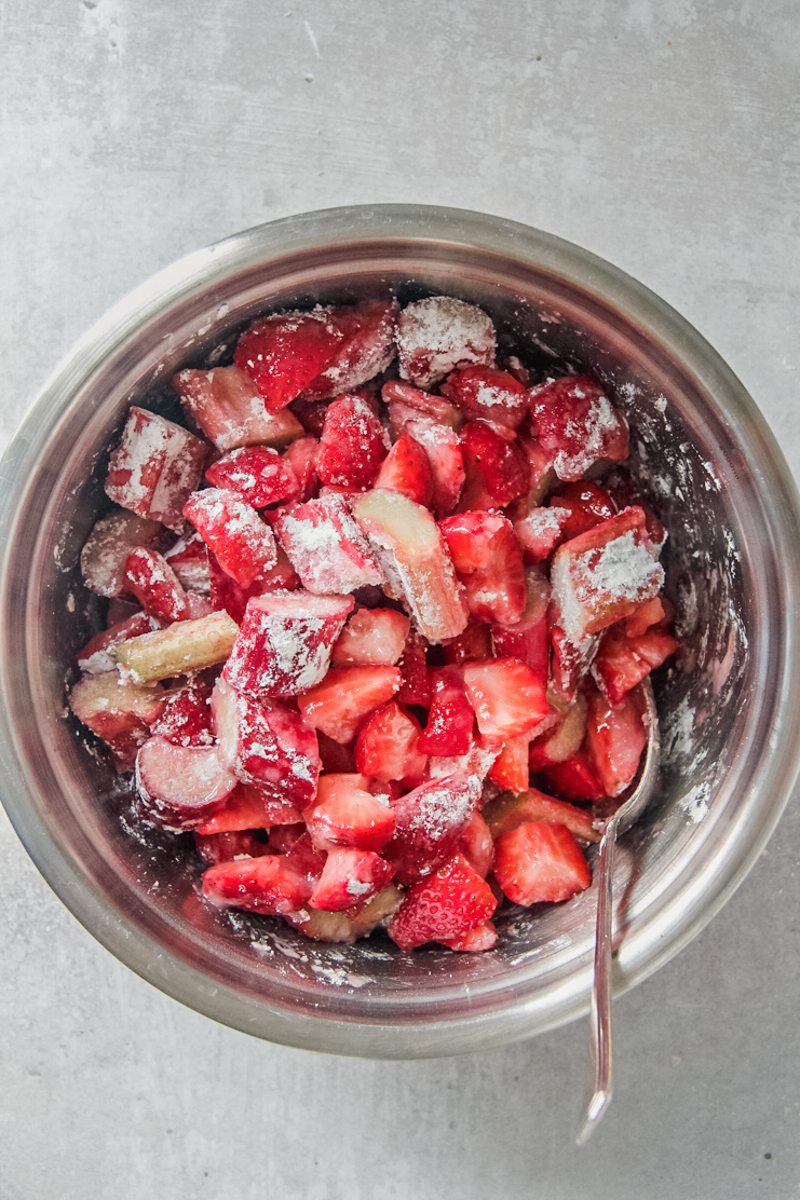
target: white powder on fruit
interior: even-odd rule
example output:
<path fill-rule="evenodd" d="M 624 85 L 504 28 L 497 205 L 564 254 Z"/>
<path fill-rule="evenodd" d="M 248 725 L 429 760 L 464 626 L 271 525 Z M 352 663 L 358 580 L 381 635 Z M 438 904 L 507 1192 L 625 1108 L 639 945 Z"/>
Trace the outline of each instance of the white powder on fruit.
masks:
<path fill-rule="evenodd" d="M 427 387 L 440 380 L 457 367 L 471 364 L 494 365 L 496 349 L 496 336 L 493 322 L 481 308 L 451 297 L 435 296 L 408 305 L 400 314 L 397 331 L 397 344 L 401 377 L 420 387 Z"/>

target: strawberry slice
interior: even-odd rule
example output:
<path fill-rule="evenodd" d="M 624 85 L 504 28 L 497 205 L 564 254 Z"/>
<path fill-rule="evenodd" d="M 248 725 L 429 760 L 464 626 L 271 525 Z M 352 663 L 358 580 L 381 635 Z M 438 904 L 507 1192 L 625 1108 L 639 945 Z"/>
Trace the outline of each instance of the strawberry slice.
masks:
<path fill-rule="evenodd" d="M 173 694 L 167 699 L 159 716 L 152 727 L 153 734 L 162 737 L 176 746 L 193 747 L 212 745 L 214 739 L 211 731 L 210 686 L 196 677 L 185 687 Z"/>
<path fill-rule="evenodd" d="M 564 485 L 557 494 L 550 497 L 550 506 L 561 513 L 565 512 L 569 514 L 563 522 L 563 540 L 569 540 L 589 530 L 602 521 L 614 516 L 617 510 L 611 497 L 604 488 L 590 480 L 581 480 Z"/>
<path fill-rule="evenodd" d="M 494 860 L 494 847 L 493 834 L 483 816 L 475 811 L 464 829 L 458 845 L 459 851 L 481 877 L 486 878 L 492 868 Z"/>
<path fill-rule="evenodd" d="M 463 673 L 458 667 L 447 667 L 433 672 L 431 702 L 426 727 L 419 740 L 419 749 L 424 755 L 455 756 L 466 754 L 471 747 L 475 715 L 464 686 Z"/>
<path fill-rule="evenodd" d="M 401 686 L 397 694 L 398 701 L 404 704 L 428 707 L 431 699 L 431 682 L 427 662 L 427 654 L 428 644 L 412 623 L 398 666 L 401 672 Z"/>
<path fill-rule="evenodd" d="M 526 733 L 507 740 L 489 771 L 489 779 L 500 787 L 516 792 L 522 791 L 528 787 L 530 770 L 529 765 L 529 751 L 531 740 L 531 733 Z"/>
<path fill-rule="evenodd" d="M 550 598 L 550 587 L 546 577 L 533 568 L 529 568 L 525 575 L 526 596 L 525 605 L 521 617 L 509 628 L 495 623 L 490 631 L 495 656 L 517 658 L 528 666 L 544 684 L 547 680 L 549 657 L 548 632 L 548 609 Z"/>
<path fill-rule="evenodd" d="M 359 489 L 367 488 L 374 480 L 387 453 L 388 443 L 382 425 L 368 403 L 358 395 L 344 395 L 331 402 L 327 409 L 316 461 L 317 473 L 323 484 Z"/>
<path fill-rule="evenodd" d="M 427 756 L 419 749 L 420 731 L 419 723 L 394 700 L 390 700 L 368 716 L 361 727 L 356 740 L 355 757 L 357 767 L 363 775 L 384 783 L 396 782 L 407 787 L 413 787 L 423 779 L 427 763 Z"/>
<path fill-rule="evenodd" d="M 289 697 L 308 690 L 322 680 L 329 667 L 332 648 L 355 604 L 351 596 L 316 596 L 308 591 L 274 591 L 248 601 L 237 638 L 223 672 L 223 677 L 236 688 L 255 696 Z"/>
<path fill-rule="evenodd" d="M 358 608 L 349 619 L 333 650 L 332 660 L 335 666 L 391 666 L 396 664 L 402 655 L 410 627 L 409 619 L 395 610 L 383 608 L 374 609 Z"/>
<path fill-rule="evenodd" d="M 138 547 L 158 548 L 163 544 L 164 528 L 158 521 L 149 520 L 130 512 L 115 510 L 95 523 L 81 551 L 80 562 L 83 580 L 87 588 L 99 595 L 109 598 L 125 595 L 127 591 L 127 582 L 125 578 L 125 564 L 131 551 Z"/>
<path fill-rule="evenodd" d="M 275 526 L 278 537 L 305 588 L 314 593 L 348 594 L 362 587 L 382 584 L 382 575 L 364 535 L 350 515 L 346 502 L 341 496 L 331 494 L 300 504 L 277 516 Z"/>
<path fill-rule="evenodd" d="M 247 588 L 259 577 L 276 565 L 277 557 L 275 541 L 272 531 L 255 510 L 233 493 L 215 487 L 191 494 L 184 506 L 184 515 L 190 520 L 213 553 L 219 565 L 239 586 Z"/>
<path fill-rule="evenodd" d="M 475 713 L 481 735 L 491 742 L 503 742 L 532 730 L 549 712 L 544 686 L 539 677 L 526 665 L 517 659 L 507 658 L 488 662 L 467 664 L 464 668 L 464 679 L 466 691 Z"/>
<path fill-rule="evenodd" d="M 220 452 L 251 445 L 265 445 L 280 449 L 303 435 L 303 429 L 296 417 L 286 410 L 276 413 L 267 412 L 262 397 L 250 376 L 235 365 L 208 370 L 184 370 L 174 377 L 173 386 L 180 396 L 183 409 L 187 415 Z"/>
<path fill-rule="evenodd" d="M 385 857 L 395 866 L 397 883 L 408 883 L 432 871 L 453 853 L 477 805 L 478 790 L 465 775 L 451 775 L 444 778 L 428 781 L 395 800 L 393 805 L 396 827 L 394 836 L 385 850 Z"/>
<path fill-rule="evenodd" d="M 495 839 L 522 824 L 531 821 L 562 825 L 568 829 L 577 839 L 591 843 L 599 842 L 601 834 L 591 814 L 573 805 L 557 799 L 531 788 L 518 795 L 501 797 L 491 803 L 484 811 L 491 834 Z"/>
<path fill-rule="evenodd" d="M 161 623 L 142 612 L 136 612 L 131 616 L 109 627 L 93 637 L 76 655 L 77 665 L 83 674 L 95 675 L 116 671 L 116 661 L 110 652 L 111 648 L 127 640 L 159 628 Z"/>
<path fill-rule="evenodd" d="M 447 940 L 442 943 L 450 949 L 462 952 L 480 952 L 494 948 L 498 940 L 497 930 L 491 921 L 486 921 L 459 937 Z"/>
<path fill-rule="evenodd" d="M 303 820 L 300 811 L 289 801 L 276 795 L 272 789 L 251 783 L 238 782 L 236 788 L 227 798 L 223 807 L 197 829 L 197 833 L 204 835 L 213 835 L 244 830 L 263 829 L 293 825 Z"/>
<path fill-rule="evenodd" d="M 395 818 L 391 809 L 368 791 L 345 782 L 326 789 L 325 796 L 306 812 L 306 822 L 313 842 L 321 848 L 328 848 L 330 844 L 349 846 L 367 850 L 379 851 L 391 837 L 395 827 Z M 346 776 L 338 778 L 347 780 Z"/>
<path fill-rule="evenodd" d="M 392 878 L 393 873 L 391 865 L 373 851 L 353 848 L 335 847 L 329 852 L 321 875 L 309 899 L 311 907 L 326 911 L 339 911 L 351 908 L 357 902 L 366 900 L 384 888 Z"/>
<path fill-rule="evenodd" d="M 234 354 L 234 363 L 253 379 L 270 414 L 282 410 L 316 379 L 334 360 L 344 338 L 332 317 L 332 309 L 319 306 L 310 312 L 294 310 L 271 315 L 256 321 L 241 335 Z"/>
<path fill-rule="evenodd" d="M 219 678 L 212 693 L 212 712 L 222 758 L 240 780 L 270 787 L 277 796 L 285 798 L 302 809 L 314 799 L 320 768 L 318 748 L 315 733 L 297 713 L 272 701 L 258 701 L 237 691 L 225 679 Z"/>
<path fill-rule="evenodd" d="M 265 445 L 241 447 L 227 453 L 206 469 L 205 477 L 212 486 L 234 492 L 253 508 L 260 508 L 297 498 L 299 487 L 297 476 L 292 468 L 276 450 Z"/>
<path fill-rule="evenodd" d="M 587 695 L 588 711 L 586 737 L 586 747 L 606 796 L 617 797 L 631 784 L 636 774 L 647 740 L 641 712 L 635 694 L 628 693 L 614 708 L 598 691 L 591 690 Z"/>
<path fill-rule="evenodd" d="M 528 395 L 525 387 L 508 372 L 491 367 L 477 365 L 453 372 L 447 379 L 442 388 L 443 393 L 471 418 L 482 418 L 496 424 L 516 430 L 528 414 Z"/>
<path fill-rule="evenodd" d="M 554 550 L 566 536 L 565 531 L 570 521 L 570 510 L 552 505 L 548 507 L 534 507 L 523 517 L 514 522 L 514 531 L 524 551 L 526 562 L 541 563 L 548 559 Z"/>
<path fill-rule="evenodd" d="M 603 799 L 606 793 L 595 766 L 586 750 L 583 746 L 572 757 L 549 768 L 543 774 L 548 787 L 566 799 L 581 802 L 591 802 Z"/>
<path fill-rule="evenodd" d="M 629 444 L 627 423 L 621 413 L 612 405 L 599 385 L 586 376 L 567 376 L 544 383 L 530 392 L 531 419 L 534 432 L 543 448 L 553 456 L 553 466 L 559 480 L 578 481 L 599 460 L 622 461 L 628 457 Z"/>
<path fill-rule="evenodd" d="M 284 917 L 290 924 L 310 939 L 328 942 L 351 943 L 370 934 L 374 928 L 396 911 L 402 899 L 401 892 L 390 884 L 368 899 L 344 910 L 332 912 L 309 908 Z"/>
<path fill-rule="evenodd" d="M 127 591 L 133 594 L 147 612 L 166 623 L 187 619 L 190 615 L 188 598 L 175 573 L 160 553 L 145 547 L 137 547 L 128 556 L 125 563 L 125 579 Z"/>
<path fill-rule="evenodd" d="M 293 471 L 297 484 L 297 500 L 303 503 L 311 499 L 317 486 L 316 463 L 319 442 L 316 437 L 305 437 L 299 439 L 291 444 L 284 453 L 284 463 Z"/>
<path fill-rule="evenodd" d="M 529 474 L 529 481 L 526 491 L 513 505 L 512 512 L 515 519 L 523 518 L 535 507 L 541 505 L 544 497 L 556 481 L 552 465 L 551 455 L 534 439 L 526 436 L 520 432 L 518 436 L 518 442 L 525 456 Z"/>
<path fill-rule="evenodd" d="M 506 506 L 529 490 L 531 476 L 529 462 L 524 450 L 511 433 L 480 420 L 468 423 L 462 431 L 461 438 L 464 467 L 466 477 L 460 503 L 461 511 L 499 508 Z"/>
<path fill-rule="evenodd" d="M 78 681 L 69 692 L 69 706 L 74 715 L 111 749 L 121 767 L 130 767 L 139 748 L 149 736 L 149 728 L 158 718 L 168 694 L 162 690 L 122 681 L 116 671 L 88 676 Z"/>
<path fill-rule="evenodd" d="M 470 621 L 463 633 L 454 639 L 450 639 L 442 645 L 446 664 L 462 666 L 465 662 L 480 661 L 492 657 L 491 632 L 489 626 L 478 621 Z"/>
<path fill-rule="evenodd" d="M 392 698 L 400 685 L 400 670 L 395 667 L 353 667 L 331 669 L 322 682 L 299 698 L 300 709 L 307 723 L 344 745 L 352 740 L 361 722 L 371 711 Z"/>
<path fill-rule="evenodd" d="M 587 710 L 584 698 L 579 694 L 569 706 L 564 714 L 557 722 L 554 729 L 531 744 L 528 759 L 529 770 L 539 771 L 565 761 L 577 753 L 584 740 L 587 720 Z"/>
<path fill-rule="evenodd" d="M 618 704 L 626 694 L 680 648 L 680 643 L 671 635 L 650 629 L 636 637 L 630 636 L 615 626 L 604 635 L 592 667 L 592 672 L 597 683 L 613 705 Z"/>
<path fill-rule="evenodd" d="M 403 309 L 398 320 L 396 338 L 401 378 L 421 388 L 429 387 L 459 367 L 474 364 L 492 365 L 495 361 L 496 337 L 493 323 L 487 314 L 476 306 L 449 296 L 434 296 L 411 303 Z"/>
<path fill-rule="evenodd" d="M 300 910 L 308 899 L 311 889 L 305 877 L 285 858 L 273 855 L 222 863 L 208 868 L 203 875 L 203 895 L 211 904 L 221 908 L 235 907 L 266 915 L 286 915 Z"/>
<path fill-rule="evenodd" d="M 210 598 L 213 609 L 217 611 L 224 609 L 237 623 L 241 623 L 248 601 L 253 598 L 274 591 L 290 591 L 299 587 L 299 579 L 281 546 L 276 544 L 276 564 L 245 588 L 240 587 L 221 567 L 212 553 L 208 551 L 208 560 L 210 587 Z"/>
<path fill-rule="evenodd" d="M 226 798 L 236 786 L 236 778 L 223 761 L 216 746 L 192 747 L 178 746 L 159 736 L 152 736 L 141 746 L 136 757 L 135 778 L 137 793 L 149 820 L 164 828 L 178 831 L 196 828 L 222 807 Z"/>
<path fill-rule="evenodd" d="M 210 597 L 210 578 L 208 550 L 204 542 L 194 530 L 177 540 L 172 547 L 164 552 L 164 558 L 174 572 L 185 591 L 206 597 Z"/>
<path fill-rule="evenodd" d="M 367 301 L 351 308 L 335 308 L 331 314 L 331 321 L 339 329 L 343 338 L 332 360 L 302 393 L 306 398 L 328 398 L 352 391 L 386 370 L 395 356 L 394 337 L 398 307 L 392 298 Z"/>
<path fill-rule="evenodd" d="M 207 454 L 207 444 L 184 428 L 137 406 L 131 406 L 120 441 L 110 458 L 105 485 L 106 493 L 112 501 L 144 518 L 157 521 L 178 532 L 183 529 L 182 508 L 189 496 L 199 483 Z"/>
<path fill-rule="evenodd" d="M 211 866 L 237 859 L 260 857 L 269 853 L 269 848 L 266 842 L 262 841 L 251 831 L 244 830 L 205 835 L 195 831 L 195 848 L 206 864 Z"/>
<path fill-rule="evenodd" d="M 433 941 L 446 942 L 462 938 L 489 920 L 497 906 L 497 901 L 488 885 L 461 854 L 455 854 L 431 876 L 412 884 L 402 904 L 389 923 L 388 934 L 402 950 L 409 950 Z"/>
<path fill-rule="evenodd" d="M 440 524 L 457 573 L 465 588 L 467 605 L 472 616 L 480 620 L 514 626 L 520 619 L 526 604 L 526 586 L 521 549 L 510 522 L 501 514 L 494 512 L 464 512 L 444 520 Z"/>
<path fill-rule="evenodd" d="M 429 507 L 433 493 L 433 479 L 428 456 L 425 450 L 409 433 L 403 432 L 399 436 L 381 465 L 375 481 L 376 487 L 399 492 L 415 502 Z"/>
<path fill-rule="evenodd" d="M 527 821 L 502 834 L 495 843 L 495 857 L 494 874 L 505 896 L 514 903 L 527 907 L 541 902 L 561 902 L 571 898 L 588 887 L 591 882 L 591 873 L 580 847 L 566 826 L 549 824 L 539 821 Z"/>
<path fill-rule="evenodd" d="M 448 426 L 428 419 L 418 419 L 407 422 L 406 431 L 422 447 L 427 458 L 431 474 L 433 507 L 438 514 L 444 515 L 453 511 L 461 495 L 465 479 L 464 457 L 460 440 L 456 432 Z"/>
<path fill-rule="evenodd" d="M 464 420 L 458 409 L 446 399 L 395 380 L 389 380 L 382 386 L 381 395 L 387 408 L 389 429 L 393 439 L 397 439 L 405 430 L 408 422 L 421 419 L 429 419 L 438 425 L 445 425 L 454 430 L 459 429 Z"/>

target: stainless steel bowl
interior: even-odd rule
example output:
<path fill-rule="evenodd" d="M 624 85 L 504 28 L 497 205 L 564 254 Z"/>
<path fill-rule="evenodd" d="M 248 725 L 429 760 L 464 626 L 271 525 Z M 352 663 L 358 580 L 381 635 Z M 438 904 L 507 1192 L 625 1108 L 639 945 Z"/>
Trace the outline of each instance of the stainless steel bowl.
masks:
<path fill-rule="evenodd" d="M 365 1056 L 408 1057 L 460 1052 L 511 1042 L 574 1019 L 588 1007 L 594 898 L 590 893 L 545 912 L 512 912 L 500 922 L 504 936 L 497 950 L 472 957 L 431 949 L 402 956 L 387 943 L 325 947 L 256 919 L 212 915 L 197 900 L 190 868 L 170 846 L 126 833 L 111 773 L 65 715 L 63 697 L 72 654 L 87 638 L 97 614 L 77 570 L 78 552 L 100 504 L 106 449 L 131 399 L 168 404 L 170 374 L 178 365 L 205 362 L 253 313 L 300 301 L 358 296 L 388 283 L 409 295 L 436 289 L 479 302 L 492 312 L 500 330 L 542 363 L 585 367 L 613 384 L 632 421 L 636 471 L 668 527 L 668 584 L 689 649 L 658 686 L 666 753 L 656 802 L 624 842 L 615 887 L 622 929 L 617 990 L 641 981 L 680 950 L 717 912 L 752 866 L 780 815 L 797 773 L 800 742 L 790 728 L 800 707 L 798 499 L 784 460 L 751 398 L 712 348 L 678 314 L 638 283 L 580 248 L 519 224 L 453 209 L 372 205 L 307 214 L 261 226 L 182 259 L 127 297 L 84 337 L 47 384 L 3 460 L 0 619 L 3 702 L 0 723 L 4 802 L 20 837 L 45 878 L 78 919 L 121 960 L 169 995 L 231 1026 L 286 1044 Z"/>

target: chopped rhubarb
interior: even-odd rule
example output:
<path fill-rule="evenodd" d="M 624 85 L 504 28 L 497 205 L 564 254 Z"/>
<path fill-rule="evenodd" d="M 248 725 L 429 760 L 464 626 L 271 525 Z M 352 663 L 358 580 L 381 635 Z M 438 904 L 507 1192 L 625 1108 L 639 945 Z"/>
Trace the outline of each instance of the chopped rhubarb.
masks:
<path fill-rule="evenodd" d="M 420 388 L 428 387 L 450 374 L 456 368 L 472 364 L 492 365 L 495 361 L 496 339 L 494 326 L 489 316 L 476 306 L 448 296 L 434 296 L 411 303 L 400 313 L 396 336 L 401 377 Z"/>
<path fill-rule="evenodd" d="M 184 514 L 193 524 L 214 555 L 221 568 L 241 587 L 246 588 L 277 564 L 275 539 L 272 531 L 253 508 L 234 493 L 218 488 L 209 488 L 192 494 L 184 506 Z"/>
<path fill-rule="evenodd" d="M 492 802 L 484 811 L 492 836 L 496 838 L 523 823 L 533 821 L 564 825 L 578 840 L 594 843 L 599 842 L 601 833 L 590 812 L 549 796 L 534 789 L 529 789 L 518 795 L 505 795 Z"/>
<path fill-rule="evenodd" d="M 200 679 L 194 678 L 187 686 L 172 694 L 166 701 L 158 718 L 152 727 L 152 732 L 177 746 L 192 747 L 207 746 L 212 744 L 214 740 L 211 730 L 210 687 Z"/>
<path fill-rule="evenodd" d="M 286 916 L 290 924 L 310 939 L 338 943 L 351 943 L 369 934 L 396 911 L 402 901 L 402 894 L 399 889 L 390 884 L 363 902 L 359 902 L 351 908 L 333 912 L 317 909 L 308 908 Z"/>
<path fill-rule="evenodd" d="M 161 522 L 169 528 L 179 532 L 183 529 L 183 505 L 200 480 L 207 453 L 206 444 L 182 427 L 151 412 L 132 405 L 118 446 L 111 455 L 105 486 L 106 493 L 112 501 L 144 518 Z"/>
<path fill-rule="evenodd" d="M 187 619 L 190 614 L 187 595 L 176 574 L 162 555 L 156 551 L 143 547 L 138 547 L 129 554 L 125 564 L 125 578 L 127 590 L 135 596 L 147 613 L 166 623 Z"/>
<path fill-rule="evenodd" d="M 280 449 L 302 436 L 303 430 L 296 418 L 286 410 L 276 413 L 267 412 L 262 397 L 250 376 L 234 365 L 206 371 L 185 369 L 173 378 L 173 386 L 180 396 L 182 405 L 187 415 L 220 452 L 226 452 L 242 446 L 263 445 Z"/>
<path fill-rule="evenodd" d="M 111 626 L 93 637 L 76 655 L 77 665 L 84 674 L 95 675 L 115 671 L 117 663 L 111 653 L 112 648 L 122 642 L 160 628 L 160 622 L 152 617 L 142 612 L 136 612 L 131 616 Z"/>
<path fill-rule="evenodd" d="M 85 676 L 75 684 L 69 695 L 69 705 L 74 715 L 98 737 L 109 746 L 120 765 L 130 767 L 137 751 L 149 735 L 149 728 L 158 718 L 168 694 L 163 691 L 139 686 L 135 683 L 121 681 L 117 671 Z"/>
<path fill-rule="evenodd" d="M 465 480 L 464 455 L 459 437 L 450 427 L 427 419 L 420 419 L 407 422 L 406 431 L 423 450 L 427 458 L 431 476 L 432 494 L 432 507 L 438 515 L 445 515 L 453 511 L 461 496 Z"/>
<path fill-rule="evenodd" d="M 149 820 L 167 829 L 182 830 L 197 828 L 220 808 L 237 783 L 236 778 L 223 761 L 216 746 L 189 747 L 176 745 L 159 736 L 152 736 L 141 746 L 136 757 L 135 777 L 138 797 Z"/>
<path fill-rule="evenodd" d="M 387 408 L 390 433 L 394 439 L 398 439 L 410 421 L 422 418 L 428 419 L 438 425 L 445 425 L 456 431 L 463 422 L 462 416 L 457 408 L 442 396 L 432 394 L 396 380 L 389 380 L 383 386 L 381 394 Z"/>
<path fill-rule="evenodd" d="M 332 310 L 331 321 L 342 334 L 342 339 L 332 359 L 304 390 L 303 396 L 327 398 L 351 392 L 387 369 L 395 355 L 394 336 L 398 309 L 395 302 L 391 298 L 383 300 L 373 300 L 348 308 L 343 307 Z"/>
<path fill-rule="evenodd" d="M 239 628 L 225 612 L 214 612 L 206 617 L 175 623 L 166 628 L 132 638 L 113 647 L 112 654 L 126 676 L 135 682 L 145 684 L 205 669 L 228 660 Z"/>
<path fill-rule="evenodd" d="M 358 608 L 350 617 L 333 650 L 332 661 L 335 666 L 385 666 L 395 665 L 402 655 L 410 629 L 409 619 L 395 610 L 382 608 L 376 609 Z"/>
<path fill-rule="evenodd" d="M 528 764 L 531 770 L 540 771 L 565 761 L 577 753 L 583 742 L 586 730 L 587 716 L 586 702 L 582 695 L 578 694 L 557 722 L 554 729 L 531 743 L 528 759 Z"/>
<path fill-rule="evenodd" d="M 349 594 L 365 586 L 382 584 L 382 575 L 365 537 L 351 516 L 343 497 L 330 494 L 295 506 L 277 517 L 275 526 L 278 537 L 304 587 L 315 593 Z"/>
<path fill-rule="evenodd" d="M 91 591 L 108 598 L 124 596 L 128 591 L 125 577 L 125 566 L 129 553 L 137 547 L 158 547 L 163 543 L 164 529 L 159 522 L 146 519 L 131 512 L 116 510 L 96 522 L 82 549 L 80 560 L 82 576 L 85 584 Z"/>

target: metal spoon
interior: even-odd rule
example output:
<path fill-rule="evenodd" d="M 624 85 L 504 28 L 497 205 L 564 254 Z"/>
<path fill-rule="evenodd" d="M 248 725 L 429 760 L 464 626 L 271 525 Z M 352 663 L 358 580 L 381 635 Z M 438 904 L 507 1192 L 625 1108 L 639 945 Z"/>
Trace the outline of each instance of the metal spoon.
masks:
<path fill-rule="evenodd" d="M 658 773 L 660 748 L 657 714 L 651 684 L 647 679 L 639 687 L 645 705 L 644 718 L 648 738 L 638 779 L 626 799 L 607 822 L 600 844 L 595 873 L 597 892 L 596 934 L 591 1018 L 594 1065 L 594 1089 L 586 1107 L 583 1122 L 576 1137 L 577 1145 L 585 1145 L 610 1104 L 613 1092 L 612 1059 L 611 989 L 613 916 L 612 893 L 613 858 L 616 841 L 641 815 L 651 798 Z"/>

